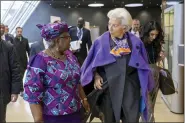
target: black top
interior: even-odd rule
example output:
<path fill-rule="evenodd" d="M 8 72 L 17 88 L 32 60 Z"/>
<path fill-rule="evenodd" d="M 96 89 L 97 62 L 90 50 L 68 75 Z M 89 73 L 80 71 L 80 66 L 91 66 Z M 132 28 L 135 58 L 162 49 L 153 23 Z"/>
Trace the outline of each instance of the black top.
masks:
<path fill-rule="evenodd" d="M 26 52 L 27 54 L 28 52 L 28 57 L 30 55 L 30 51 L 28 39 L 23 37 L 22 36 L 21 40 L 18 38 L 16 36 L 13 43 L 15 48 L 18 55 L 17 58 L 18 56 L 18 60 L 20 63 L 20 69 L 22 74 L 23 74 L 27 67 L 27 63 L 28 61 Z"/>
<path fill-rule="evenodd" d="M 148 58 L 149 65 L 150 64 L 155 64 L 157 62 L 158 54 L 156 49 L 153 43 L 149 44 L 148 43 L 145 47 L 147 52 Z"/>

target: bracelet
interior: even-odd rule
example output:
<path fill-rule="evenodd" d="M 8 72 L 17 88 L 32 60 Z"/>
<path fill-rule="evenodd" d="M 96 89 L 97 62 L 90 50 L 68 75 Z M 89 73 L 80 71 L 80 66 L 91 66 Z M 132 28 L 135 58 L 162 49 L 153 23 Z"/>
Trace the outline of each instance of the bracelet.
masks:
<path fill-rule="evenodd" d="M 82 101 L 87 101 L 87 98 L 84 98 L 80 101 L 84 102 Z"/>
<path fill-rule="evenodd" d="M 84 98 L 83 101 L 87 101 L 87 98 Z"/>

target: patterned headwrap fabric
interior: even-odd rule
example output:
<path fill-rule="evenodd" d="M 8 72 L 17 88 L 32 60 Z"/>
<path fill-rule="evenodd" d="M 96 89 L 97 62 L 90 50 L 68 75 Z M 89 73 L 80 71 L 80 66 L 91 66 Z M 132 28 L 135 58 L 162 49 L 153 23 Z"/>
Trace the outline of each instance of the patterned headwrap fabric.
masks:
<path fill-rule="evenodd" d="M 50 40 L 54 39 L 60 35 L 64 32 L 68 32 L 68 27 L 67 23 L 63 22 L 59 22 L 61 23 L 50 23 L 45 25 L 41 25 L 41 24 L 36 25 L 41 31 L 41 36 L 47 41 L 52 41 Z"/>

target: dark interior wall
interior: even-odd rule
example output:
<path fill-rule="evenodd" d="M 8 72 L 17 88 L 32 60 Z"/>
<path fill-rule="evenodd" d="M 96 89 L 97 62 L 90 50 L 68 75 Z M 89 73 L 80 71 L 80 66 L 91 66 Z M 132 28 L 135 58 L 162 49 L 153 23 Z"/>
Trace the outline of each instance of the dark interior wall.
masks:
<path fill-rule="evenodd" d="M 137 8 L 131 9 L 133 8 L 128 8 L 128 10 L 131 14 L 133 18 L 136 18 L 140 20 L 142 26 L 143 25 L 147 23 L 147 22 L 151 20 L 155 20 L 159 22 L 161 21 L 161 8 L 159 7 L 155 7 L 157 8 L 150 8 L 146 9 L 145 7 L 145 9 L 141 8 Z"/>
<path fill-rule="evenodd" d="M 76 9 L 70 8 L 71 9 L 65 8 L 53 8 L 49 5 L 44 2 L 41 2 L 27 21 L 23 27 L 24 31 L 23 30 L 23 35 L 28 38 L 30 42 L 41 41 L 42 39 L 40 36 L 40 32 L 38 28 L 35 26 L 38 24 L 46 24 L 50 22 L 50 16 L 57 16 L 61 17 L 61 19 L 66 21 L 69 25 L 73 26 L 76 25 L 76 21 L 79 16 L 83 17 L 86 21 L 90 22 L 90 25 L 93 26 L 95 25 L 100 27 L 100 34 L 101 34 L 106 31 L 107 21 L 108 23 L 107 13 L 111 8 L 110 9 L 106 8 L 80 8 Z M 148 21 L 151 20 L 156 20 L 160 21 L 160 18 L 161 12 L 160 8 L 150 8 L 146 9 L 140 8 L 128 8 L 128 9 L 131 14 L 133 18 L 138 18 L 141 22 L 141 24 L 143 24 Z"/>

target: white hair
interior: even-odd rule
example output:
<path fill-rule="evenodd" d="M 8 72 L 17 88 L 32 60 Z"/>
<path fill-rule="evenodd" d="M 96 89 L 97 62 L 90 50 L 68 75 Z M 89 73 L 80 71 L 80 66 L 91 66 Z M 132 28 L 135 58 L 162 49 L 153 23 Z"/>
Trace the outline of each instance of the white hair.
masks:
<path fill-rule="evenodd" d="M 128 31 L 131 27 L 132 25 L 132 18 L 129 12 L 124 8 L 116 8 L 114 9 L 109 11 L 107 15 L 109 19 L 114 18 L 115 18 L 121 21 L 121 25 L 126 26 Z"/>

